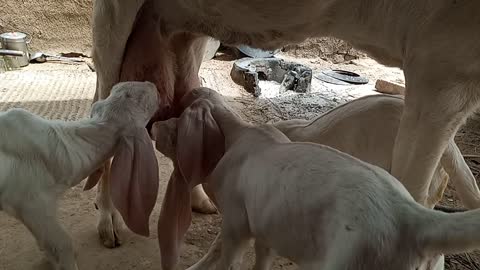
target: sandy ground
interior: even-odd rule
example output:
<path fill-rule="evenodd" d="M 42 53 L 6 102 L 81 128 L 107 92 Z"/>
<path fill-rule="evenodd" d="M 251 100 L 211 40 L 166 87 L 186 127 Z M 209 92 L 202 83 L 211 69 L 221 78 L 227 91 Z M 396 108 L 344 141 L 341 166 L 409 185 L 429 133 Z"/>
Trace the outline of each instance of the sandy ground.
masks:
<path fill-rule="evenodd" d="M 205 85 L 213 88 L 224 94 L 231 103 L 247 120 L 257 123 L 262 123 L 274 120 L 296 118 L 310 118 L 349 100 L 368 94 L 375 94 L 373 86 L 376 78 L 386 78 L 403 81 L 403 74 L 397 69 L 386 68 L 368 59 L 356 60 L 351 64 L 333 65 L 320 59 L 296 59 L 313 68 L 315 72 L 327 68 L 338 67 L 359 72 L 370 79 L 370 84 L 358 87 L 328 87 L 315 79 L 312 85 L 312 93 L 303 95 L 289 93 L 279 97 L 254 99 L 239 86 L 231 81 L 229 74 L 233 61 L 228 55 L 222 55 L 204 64 L 201 73 Z M 156 223 L 167 180 L 172 169 L 171 161 L 157 153 L 160 167 L 160 193 L 151 220 L 151 236 L 147 238 L 137 236 L 128 231 L 123 232 L 123 245 L 115 249 L 107 249 L 102 246 L 97 237 L 96 229 L 97 213 L 93 205 L 95 191 L 82 192 L 83 183 L 68 191 L 59 205 L 59 218 L 73 239 L 80 269 L 102 270 L 133 269 L 161 269 L 157 241 Z M 47 118 L 73 120 L 85 117 L 88 113 L 95 86 L 95 74 L 84 65 L 39 64 L 30 66 L 24 70 L 0 74 L 0 111 L 12 107 L 24 107 Z M 49 266 L 38 249 L 33 238 L 22 224 L 0 212 L 0 270 L 47 270 Z M 206 251 L 219 230 L 220 216 L 195 214 L 191 228 L 187 235 L 181 258 L 180 269 L 183 269 L 197 261 Z M 457 142 L 465 153 L 474 154 L 478 152 L 479 138 L 477 121 L 472 121 L 459 133 Z M 480 269 L 476 264 L 478 258 L 474 255 L 451 256 L 447 258 L 447 269 Z M 275 264 L 274 269 L 296 269 L 295 265 L 281 258 Z M 445 204 L 457 205 L 454 190 L 449 189 L 444 199 Z M 476 175 L 479 170 L 474 160 L 468 161 Z M 247 255 L 247 264 L 252 264 L 252 252 Z"/>

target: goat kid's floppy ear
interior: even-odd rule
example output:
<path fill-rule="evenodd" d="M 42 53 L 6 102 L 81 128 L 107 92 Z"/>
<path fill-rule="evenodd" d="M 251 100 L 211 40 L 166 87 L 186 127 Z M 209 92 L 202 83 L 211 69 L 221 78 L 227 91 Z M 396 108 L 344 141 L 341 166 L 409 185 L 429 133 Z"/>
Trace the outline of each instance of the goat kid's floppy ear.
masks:
<path fill-rule="evenodd" d="M 113 203 L 120 213 L 129 229 L 138 234 L 145 236 L 149 236 L 149 217 L 155 205 L 157 197 L 159 185 L 158 165 L 150 137 L 145 128 L 139 128 L 133 136 L 125 136 L 121 138 L 113 159 L 111 167 L 111 188 L 110 190 Z"/>
<path fill-rule="evenodd" d="M 209 106 L 202 103 L 198 103 L 186 109 L 184 117 L 183 114 L 178 123 L 177 138 L 177 153 L 176 153 L 179 170 L 182 176 L 188 181 L 190 189 L 203 182 L 205 177 L 211 172 L 224 153 L 224 137 L 212 115 Z"/>
<path fill-rule="evenodd" d="M 174 160 L 174 172 L 168 184 L 158 224 L 159 243 L 160 247 L 163 269 L 173 269 L 177 263 L 178 259 L 180 246 L 191 222 L 191 191 L 193 187 L 200 183 L 205 181 L 206 176 L 211 172 L 222 156 L 224 152 L 224 137 L 210 112 L 210 108 L 206 106 L 191 106 L 185 110 L 178 122 L 177 131 L 177 145 L 176 160 Z"/>

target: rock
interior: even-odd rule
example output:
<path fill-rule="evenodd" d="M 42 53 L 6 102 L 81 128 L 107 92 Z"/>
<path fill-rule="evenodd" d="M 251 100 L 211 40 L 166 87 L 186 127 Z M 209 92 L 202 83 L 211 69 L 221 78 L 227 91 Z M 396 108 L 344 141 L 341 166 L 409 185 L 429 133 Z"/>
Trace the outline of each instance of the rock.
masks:
<path fill-rule="evenodd" d="M 230 73 L 233 81 L 242 86 L 256 97 L 260 96 L 261 92 L 261 88 L 259 86 L 259 80 L 267 80 L 274 81 L 281 84 L 280 88 L 280 92 L 284 92 L 290 90 L 302 93 L 310 92 L 312 76 L 312 71 L 310 68 L 298 63 L 286 61 L 282 59 L 272 58 L 243 58 L 236 61 L 235 62 Z"/>
<path fill-rule="evenodd" d="M 203 62 L 210 60 L 214 57 L 221 44 L 219 43 L 221 42 L 213 38 L 209 37 L 206 46 L 203 59 Z"/>
<path fill-rule="evenodd" d="M 404 85 L 393 82 L 380 79 L 376 81 L 376 83 L 375 87 L 378 92 L 386 94 L 397 95 L 405 95 L 405 87 Z"/>

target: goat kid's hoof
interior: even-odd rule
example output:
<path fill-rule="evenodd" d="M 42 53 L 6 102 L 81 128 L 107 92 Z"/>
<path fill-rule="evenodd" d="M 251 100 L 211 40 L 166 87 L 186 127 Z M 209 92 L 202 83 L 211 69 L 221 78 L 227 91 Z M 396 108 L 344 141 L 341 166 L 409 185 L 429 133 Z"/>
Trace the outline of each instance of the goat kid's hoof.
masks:
<path fill-rule="evenodd" d="M 192 202 L 191 206 L 193 211 L 204 214 L 214 214 L 218 213 L 218 211 L 216 207 L 211 200 L 207 198 L 208 199 L 205 199 L 197 201 L 192 201 Z"/>
<path fill-rule="evenodd" d="M 116 210 L 112 212 L 103 213 L 100 218 L 97 228 L 99 235 L 100 239 L 105 247 L 110 248 L 114 248 L 120 246 L 122 243 L 121 234 L 120 234 L 122 227 L 122 222 L 120 214 Z"/>

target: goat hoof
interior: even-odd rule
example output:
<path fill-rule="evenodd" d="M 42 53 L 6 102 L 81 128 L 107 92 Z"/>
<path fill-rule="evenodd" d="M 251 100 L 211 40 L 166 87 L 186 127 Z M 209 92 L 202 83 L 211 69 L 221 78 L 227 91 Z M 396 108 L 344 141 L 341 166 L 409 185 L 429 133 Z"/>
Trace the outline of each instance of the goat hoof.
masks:
<path fill-rule="evenodd" d="M 100 239 L 103 245 L 108 248 L 114 248 L 120 246 L 122 243 L 122 241 L 120 233 L 122 226 L 120 214 L 116 210 L 110 213 L 106 213 L 101 215 L 99 223 L 97 227 Z"/>
<path fill-rule="evenodd" d="M 211 200 L 207 198 L 196 202 L 194 201 L 192 201 L 192 210 L 199 213 L 206 214 L 214 214 L 219 212 Z"/>

